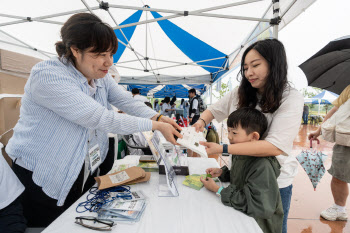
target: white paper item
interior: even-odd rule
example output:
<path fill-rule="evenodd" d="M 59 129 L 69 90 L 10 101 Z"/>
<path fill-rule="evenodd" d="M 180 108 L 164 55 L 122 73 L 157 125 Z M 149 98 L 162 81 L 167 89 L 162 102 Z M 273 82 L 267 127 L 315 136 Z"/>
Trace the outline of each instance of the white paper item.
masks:
<path fill-rule="evenodd" d="M 221 168 L 215 158 L 203 158 L 193 157 L 189 157 L 187 158 L 188 162 L 189 172 L 190 175 L 197 174 L 206 174 L 206 169 L 211 168 Z"/>
<path fill-rule="evenodd" d="M 203 141 L 206 142 L 206 140 L 201 132 L 196 132 L 194 127 L 190 127 L 186 128 L 182 128 L 184 129 L 180 132 L 183 136 L 183 138 L 178 138 L 177 141 L 179 144 L 195 152 L 201 156 L 203 158 L 208 158 L 208 156 L 204 146 L 199 143 L 199 142 Z"/>
<path fill-rule="evenodd" d="M 113 175 L 109 175 L 109 177 L 112 183 L 114 184 L 122 182 L 126 180 L 130 179 L 130 178 L 126 172 L 124 171 L 121 172 Z"/>

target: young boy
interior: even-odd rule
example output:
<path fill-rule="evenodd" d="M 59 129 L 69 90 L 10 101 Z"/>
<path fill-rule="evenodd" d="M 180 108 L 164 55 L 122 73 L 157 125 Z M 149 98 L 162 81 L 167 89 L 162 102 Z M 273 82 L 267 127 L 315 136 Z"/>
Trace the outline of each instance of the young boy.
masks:
<path fill-rule="evenodd" d="M 263 231 L 267 233 L 278 233 L 282 232 L 283 215 L 283 209 L 277 182 L 277 178 L 280 173 L 280 166 L 275 157 L 257 157 L 237 155 L 232 155 L 232 165 L 230 170 L 225 166 L 222 168 L 210 168 L 205 171 L 213 177 L 219 177 L 220 180 L 226 182 L 230 181 L 230 185 L 226 188 L 220 187 L 211 178 L 201 179 L 202 182 L 207 189 L 217 193 L 224 205 L 230 206 L 254 218 Z M 251 108 L 240 108 L 229 115 L 227 123 L 228 127 L 228 137 L 231 144 L 259 140 L 266 130 L 268 124 L 265 116 L 258 110 Z"/>

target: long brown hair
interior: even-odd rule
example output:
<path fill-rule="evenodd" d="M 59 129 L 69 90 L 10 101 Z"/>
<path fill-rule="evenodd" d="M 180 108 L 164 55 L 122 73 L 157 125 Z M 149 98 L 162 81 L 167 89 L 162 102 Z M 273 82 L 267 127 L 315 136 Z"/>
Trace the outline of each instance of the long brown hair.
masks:
<path fill-rule="evenodd" d="M 257 104 L 261 107 L 261 111 L 265 113 L 272 113 L 276 111 L 281 104 L 282 96 L 284 89 L 288 86 L 287 73 L 288 68 L 286 55 L 284 47 L 282 43 L 276 39 L 267 39 L 258 41 L 249 46 L 242 55 L 240 74 L 242 78 L 240 85 L 238 90 L 239 100 L 238 104 L 239 108 L 246 107 L 250 107 L 255 108 Z M 254 89 L 245 76 L 244 71 L 244 64 L 247 53 L 252 49 L 256 50 L 259 54 L 265 58 L 269 65 L 269 71 L 260 102 L 258 103 L 257 90 L 255 87 Z"/>
<path fill-rule="evenodd" d="M 93 49 L 89 52 L 97 53 L 101 53 L 105 52 L 110 51 L 114 54 L 116 53 L 118 46 L 118 41 L 116 36 L 112 28 L 95 15 L 87 13 L 80 13 L 72 16 L 67 20 L 61 29 L 61 35 L 62 41 L 56 42 L 56 51 L 59 57 L 65 57 L 69 61 L 73 62 L 74 65 L 75 58 L 72 53 L 70 47 L 74 46 L 80 50 L 84 51 L 89 48 Z"/>

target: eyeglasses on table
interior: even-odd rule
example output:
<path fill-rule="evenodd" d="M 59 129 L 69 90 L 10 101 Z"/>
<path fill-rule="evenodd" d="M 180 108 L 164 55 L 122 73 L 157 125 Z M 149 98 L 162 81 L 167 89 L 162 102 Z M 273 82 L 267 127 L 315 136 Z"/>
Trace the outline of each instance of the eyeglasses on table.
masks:
<path fill-rule="evenodd" d="M 91 216 L 82 216 L 74 218 L 76 219 L 75 223 L 87 228 L 95 230 L 104 231 L 111 231 L 113 226 L 114 226 L 114 222 L 111 220 L 103 219 L 99 219 L 95 217 Z"/>

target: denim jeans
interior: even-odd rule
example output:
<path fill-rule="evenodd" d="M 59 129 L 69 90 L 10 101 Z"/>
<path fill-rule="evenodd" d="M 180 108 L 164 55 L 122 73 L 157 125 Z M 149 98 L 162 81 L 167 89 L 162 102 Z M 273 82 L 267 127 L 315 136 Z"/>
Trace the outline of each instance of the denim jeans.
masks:
<path fill-rule="evenodd" d="M 284 188 L 279 189 L 280 191 L 281 199 L 283 207 L 284 215 L 283 222 L 282 233 L 287 233 L 287 223 L 288 215 L 290 207 L 292 192 L 292 190 L 293 186 L 291 185 Z"/>
<path fill-rule="evenodd" d="M 308 114 L 303 114 L 303 122 L 304 124 L 308 124 Z"/>

